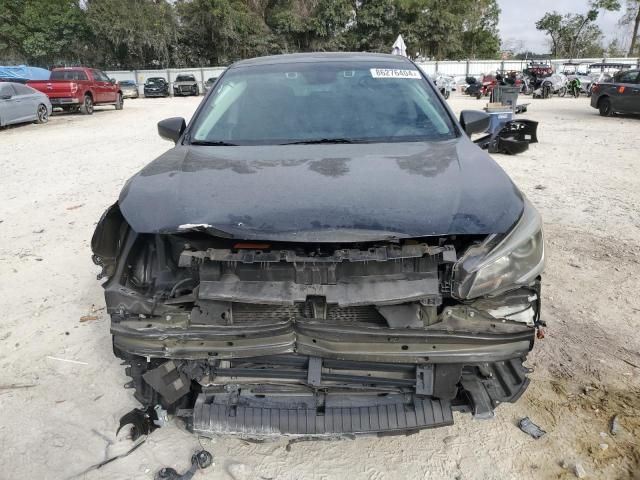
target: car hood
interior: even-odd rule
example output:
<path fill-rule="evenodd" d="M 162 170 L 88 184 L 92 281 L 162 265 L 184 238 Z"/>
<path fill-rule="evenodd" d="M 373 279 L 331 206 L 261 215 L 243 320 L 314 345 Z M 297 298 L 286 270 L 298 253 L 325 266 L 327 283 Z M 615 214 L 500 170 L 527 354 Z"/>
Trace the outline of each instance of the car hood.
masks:
<path fill-rule="evenodd" d="M 139 233 L 174 233 L 198 230 L 229 238 L 292 241 L 336 242 L 363 241 L 451 234 L 476 234 L 505 233 L 519 219 L 523 208 L 523 197 L 506 174 L 485 152 L 464 137 L 444 142 L 413 143 L 212 147 L 204 146 L 177 146 L 148 165 L 127 182 L 119 198 L 120 209 L 131 227 Z"/>

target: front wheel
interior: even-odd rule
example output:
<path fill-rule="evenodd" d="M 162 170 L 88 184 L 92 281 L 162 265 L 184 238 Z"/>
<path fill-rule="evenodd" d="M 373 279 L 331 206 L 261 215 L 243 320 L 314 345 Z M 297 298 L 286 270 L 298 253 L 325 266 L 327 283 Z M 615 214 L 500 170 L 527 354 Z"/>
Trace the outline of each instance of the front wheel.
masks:
<path fill-rule="evenodd" d="M 567 92 L 567 88 L 565 87 L 561 87 L 558 91 L 557 93 L 559 97 L 563 97 L 565 96 Z"/>
<path fill-rule="evenodd" d="M 604 117 L 608 117 L 612 115 L 613 114 L 611 102 L 609 98 L 603 98 L 599 101 L 598 106 L 600 115 Z"/>
<path fill-rule="evenodd" d="M 84 115 L 92 115 L 94 111 L 94 105 L 92 97 L 88 95 L 87 94 L 84 98 L 83 103 L 80 107 L 80 112 Z"/>
<path fill-rule="evenodd" d="M 49 118 L 49 113 L 48 109 L 45 104 L 40 104 L 37 109 L 37 118 L 36 120 L 38 124 L 43 124 L 48 122 Z"/>
<path fill-rule="evenodd" d="M 123 98 L 122 94 L 119 93 L 117 96 L 115 105 L 115 109 L 118 110 L 122 110 L 123 108 Z"/>

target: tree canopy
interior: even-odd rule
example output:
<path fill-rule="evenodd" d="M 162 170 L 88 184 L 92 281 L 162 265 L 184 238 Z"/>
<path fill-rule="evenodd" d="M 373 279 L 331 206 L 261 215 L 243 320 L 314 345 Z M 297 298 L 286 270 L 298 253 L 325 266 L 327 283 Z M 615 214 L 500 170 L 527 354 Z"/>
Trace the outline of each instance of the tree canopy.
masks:
<path fill-rule="evenodd" d="M 4 61 L 22 61 L 45 67 L 57 64 L 85 63 L 107 68 L 175 67 L 190 65 L 224 65 L 236 60 L 260 55 L 306 51 L 333 51 L 337 50 L 389 52 L 397 34 L 403 34 L 410 56 L 435 59 L 498 58 L 500 44 L 497 26 L 500 12 L 496 0 L 301 0 L 0 0 L 0 58 Z"/>

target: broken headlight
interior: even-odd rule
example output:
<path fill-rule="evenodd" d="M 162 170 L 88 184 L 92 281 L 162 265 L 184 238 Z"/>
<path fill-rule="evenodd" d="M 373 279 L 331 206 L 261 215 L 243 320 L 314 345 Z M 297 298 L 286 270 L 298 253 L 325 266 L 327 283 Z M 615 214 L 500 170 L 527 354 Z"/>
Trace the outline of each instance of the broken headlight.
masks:
<path fill-rule="evenodd" d="M 517 287 L 531 284 L 542 271 L 544 266 L 544 249 L 541 217 L 534 206 L 524 197 L 524 209 L 521 217 L 513 229 L 504 236 L 491 235 L 482 243 L 469 248 L 455 266 L 454 271 L 453 295 L 458 298 L 475 298 L 491 294 L 494 295 Z"/>

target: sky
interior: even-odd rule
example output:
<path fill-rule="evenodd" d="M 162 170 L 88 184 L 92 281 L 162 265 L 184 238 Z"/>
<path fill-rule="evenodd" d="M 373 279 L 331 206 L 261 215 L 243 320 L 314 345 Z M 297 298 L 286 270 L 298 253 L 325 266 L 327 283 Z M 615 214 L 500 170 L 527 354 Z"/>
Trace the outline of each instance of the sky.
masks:
<path fill-rule="evenodd" d="M 535 28 L 536 21 L 543 17 L 545 13 L 555 10 L 561 13 L 582 13 L 588 11 L 588 0 L 536 0 L 532 2 L 512 0 L 497 0 L 502 11 L 499 26 L 502 40 L 517 39 L 525 42 L 525 49 L 540 53 L 549 51 L 546 35 Z M 601 12 L 598 19 L 597 23 L 605 35 L 605 43 L 619 36 L 619 41 L 625 40 L 621 35 L 621 30 L 617 23 L 623 12 Z"/>

